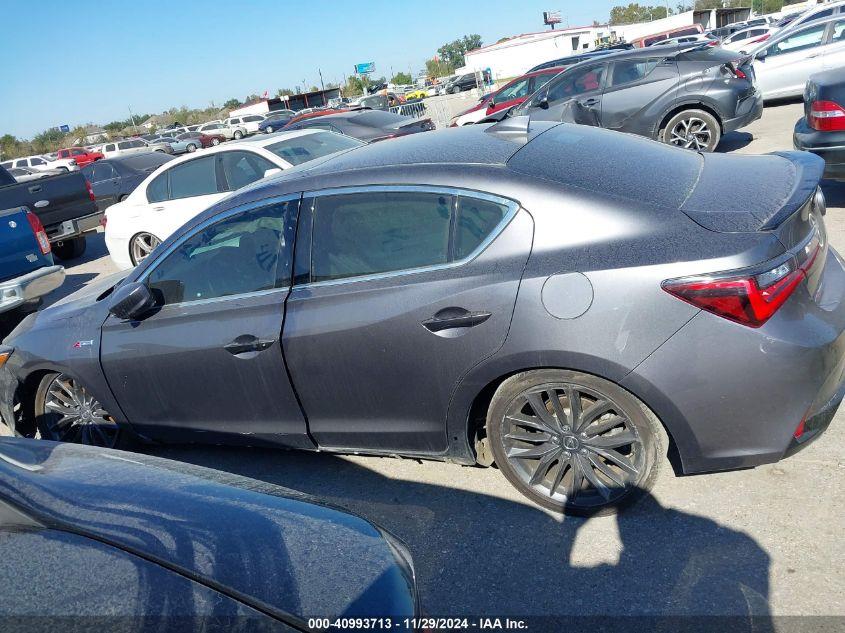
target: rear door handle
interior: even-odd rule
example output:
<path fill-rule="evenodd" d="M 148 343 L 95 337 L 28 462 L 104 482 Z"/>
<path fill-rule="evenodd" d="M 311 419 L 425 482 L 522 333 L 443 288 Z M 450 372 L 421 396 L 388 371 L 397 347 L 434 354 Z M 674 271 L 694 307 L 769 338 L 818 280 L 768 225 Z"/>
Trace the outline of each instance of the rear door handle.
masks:
<path fill-rule="evenodd" d="M 591 107 L 596 105 L 600 102 L 599 99 L 595 98 L 590 98 L 580 102 L 581 106 Z"/>
<path fill-rule="evenodd" d="M 33 185 L 28 188 L 29 193 L 38 193 L 42 191 L 42 186 L 40 185 Z"/>
<path fill-rule="evenodd" d="M 234 355 L 237 355 L 250 352 L 258 352 L 266 350 L 274 344 L 275 340 L 262 340 L 252 335 L 241 335 L 229 343 L 224 346 L 225 350 Z"/>
<path fill-rule="evenodd" d="M 492 314 L 488 312 L 470 312 L 462 308 L 447 308 L 440 311 L 430 318 L 422 322 L 422 325 L 431 332 L 438 332 L 447 329 L 465 327 L 472 327 L 480 324 L 486 321 Z"/>

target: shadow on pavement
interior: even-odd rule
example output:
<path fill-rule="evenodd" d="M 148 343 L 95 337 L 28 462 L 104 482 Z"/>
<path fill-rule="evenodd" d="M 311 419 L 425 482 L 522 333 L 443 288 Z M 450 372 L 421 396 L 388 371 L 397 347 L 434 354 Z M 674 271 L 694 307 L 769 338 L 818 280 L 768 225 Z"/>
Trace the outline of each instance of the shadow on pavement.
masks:
<path fill-rule="evenodd" d="M 717 625 L 699 630 L 770 631 L 768 595 L 769 556 L 751 537 L 707 519 L 664 507 L 651 495 L 621 516 L 585 519 L 554 517 L 532 505 L 440 485 L 389 478 L 347 459 L 323 453 L 196 447 L 145 447 L 145 452 L 226 471 L 307 492 L 375 520 L 404 540 L 414 556 L 424 612 L 433 616 L 692 616 L 732 616 Z M 685 630 L 691 619 L 670 622 L 635 619 L 617 630 Z M 583 529 L 587 543 L 579 543 L 579 551 L 598 552 L 597 560 L 618 559 L 618 563 L 589 566 L 572 562 L 573 545 Z M 593 538 L 596 526 L 605 532 L 615 522 L 623 549 L 619 553 L 616 539 Z M 429 463 L 430 468 L 460 468 L 453 465 Z"/>
<path fill-rule="evenodd" d="M 723 153 L 736 151 L 745 147 L 755 139 L 752 133 L 741 131 L 733 131 L 724 135 L 716 149 L 717 152 Z"/>

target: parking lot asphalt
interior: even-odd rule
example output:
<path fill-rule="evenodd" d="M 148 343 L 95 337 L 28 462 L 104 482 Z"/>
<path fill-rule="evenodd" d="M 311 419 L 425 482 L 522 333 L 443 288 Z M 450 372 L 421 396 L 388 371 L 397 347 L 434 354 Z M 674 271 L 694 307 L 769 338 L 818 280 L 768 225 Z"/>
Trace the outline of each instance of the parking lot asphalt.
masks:
<path fill-rule="evenodd" d="M 216 468 L 301 490 L 372 518 L 407 542 L 414 557 L 424 612 L 431 615 L 749 615 L 770 616 L 845 615 L 845 549 L 842 532 L 845 509 L 845 410 L 840 410 L 826 434 L 812 446 L 783 462 L 745 471 L 676 478 L 666 468 L 648 500 L 619 517 L 575 519 L 550 515 L 527 501 L 495 470 L 410 460 L 202 446 L 143 447 L 144 452 Z M 801 104 L 787 103 L 766 108 L 763 118 L 744 130 L 727 135 L 719 150 L 753 153 L 792 149 L 792 125 L 801 115 Z M 100 235 L 93 239 L 83 260 L 67 267 L 67 283 L 49 298 L 50 302 L 113 270 Z M 829 242 L 845 253 L 845 185 L 827 182 Z"/>

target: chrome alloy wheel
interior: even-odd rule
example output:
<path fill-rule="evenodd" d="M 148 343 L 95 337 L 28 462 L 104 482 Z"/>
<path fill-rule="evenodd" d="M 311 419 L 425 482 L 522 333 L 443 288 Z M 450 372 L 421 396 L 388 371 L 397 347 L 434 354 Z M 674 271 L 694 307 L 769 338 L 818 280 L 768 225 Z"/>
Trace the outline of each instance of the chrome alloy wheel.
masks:
<path fill-rule="evenodd" d="M 620 499 L 638 482 L 646 465 L 644 444 L 636 428 L 620 406 L 597 391 L 575 384 L 551 384 L 532 388 L 518 395 L 508 407 L 502 429 L 503 447 L 509 463 L 523 483 L 541 495 L 569 507 L 587 509 L 602 506 Z"/>
<path fill-rule="evenodd" d="M 42 439 L 78 443 L 111 448 L 116 445 L 119 433 L 119 427 L 98 401 L 76 380 L 64 374 L 57 374 L 52 380 L 46 390 L 39 429 Z"/>
<path fill-rule="evenodd" d="M 693 149 L 698 151 L 707 150 L 712 138 L 712 133 L 707 122 L 695 116 L 679 120 L 671 130 L 668 141 L 670 144 L 689 149 Z"/>
<path fill-rule="evenodd" d="M 130 249 L 130 254 L 133 265 L 137 265 L 145 259 L 161 242 L 157 237 L 149 233 L 140 233 L 132 238 Z"/>

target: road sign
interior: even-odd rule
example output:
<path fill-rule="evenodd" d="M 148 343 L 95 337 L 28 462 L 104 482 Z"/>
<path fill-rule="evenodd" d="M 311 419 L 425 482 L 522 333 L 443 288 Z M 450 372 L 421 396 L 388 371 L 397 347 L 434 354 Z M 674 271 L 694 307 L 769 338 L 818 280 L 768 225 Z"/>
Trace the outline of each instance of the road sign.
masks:
<path fill-rule="evenodd" d="M 375 66 L 374 62 L 369 62 L 365 63 L 360 63 L 355 65 L 355 73 L 360 74 L 364 74 L 373 73 L 375 70 Z"/>
<path fill-rule="evenodd" d="M 65 124 L 60 126 L 60 131 L 64 133 L 68 133 L 70 130 L 69 125 Z"/>
<path fill-rule="evenodd" d="M 549 11 L 543 13 L 544 24 L 554 27 L 555 24 L 560 24 L 562 21 L 560 11 Z"/>

